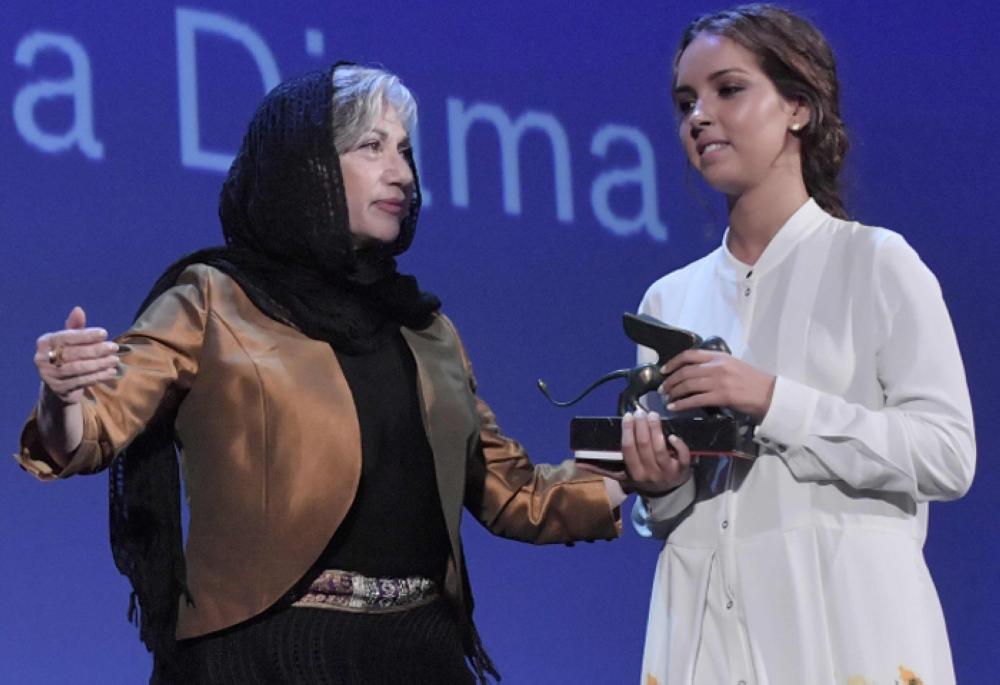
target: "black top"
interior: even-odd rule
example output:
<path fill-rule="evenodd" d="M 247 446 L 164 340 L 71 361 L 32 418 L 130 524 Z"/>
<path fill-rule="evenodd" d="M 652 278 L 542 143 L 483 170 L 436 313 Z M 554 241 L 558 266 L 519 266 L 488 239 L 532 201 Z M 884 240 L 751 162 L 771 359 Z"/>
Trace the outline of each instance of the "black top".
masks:
<path fill-rule="evenodd" d="M 418 397 L 416 365 L 408 345 L 397 330 L 388 343 L 371 352 L 355 355 L 336 352 L 354 399 L 361 429 L 362 471 L 357 494 L 350 510 L 318 561 L 319 568 L 339 569 L 377 577 L 421 576 L 442 582 L 450 548 L 436 482 L 433 456 L 423 425 Z"/>

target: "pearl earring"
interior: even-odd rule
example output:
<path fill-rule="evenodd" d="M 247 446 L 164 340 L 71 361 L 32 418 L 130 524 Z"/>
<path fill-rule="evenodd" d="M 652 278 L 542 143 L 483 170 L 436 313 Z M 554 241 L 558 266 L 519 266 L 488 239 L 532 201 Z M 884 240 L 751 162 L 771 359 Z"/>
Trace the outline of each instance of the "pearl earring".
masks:
<path fill-rule="evenodd" d="M 796 122 L 792 124 L 791 123 L 790 130 L 794 132 L 798 132 L 801 128 L 802 126 L 800 123 Z"/>

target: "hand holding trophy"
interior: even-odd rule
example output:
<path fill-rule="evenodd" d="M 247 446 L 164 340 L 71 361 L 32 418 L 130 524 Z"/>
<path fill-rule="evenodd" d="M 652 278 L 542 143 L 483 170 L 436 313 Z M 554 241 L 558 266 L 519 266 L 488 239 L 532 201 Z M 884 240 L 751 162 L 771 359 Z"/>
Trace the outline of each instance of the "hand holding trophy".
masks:
<path fill-rule="evenodd" d="M 586 463 L 594 463 L 605 469 L 624 469 L 621 452 L 622 415 L 639 410 L 651 411 L 646 396 L 653 392 L 652 401 L 659 401 L 655 392 L 666 379 L 661 369 L 668 361 L 686 350 L 699 349 L 730 353 L 729 348 L 720 337 L 704 339 L 692 332 L 670 326 L 649 315 L 625 313 L 623 317 L 625 334 L 636 343 L 653 349 L 658 355 L 658 362 L 610 372 L 598 379 L 572 400 L 560 403 L 552 398 L 544 381 L 538 380 L 538 388 L 556 406 L 565 407 L 573 405 L 600 385 L 618 378 L 626 378 L 626 387 L 619 395 L 616 416 L 576 417 L 572 419 L 570 429 L 570 446 L 577 453 L 577 460 Z M 657 409 L 664 435 L 676 434 L 690 449 L 691 457 L 731 457 L 752 458 L 756 456 L 756 447 L 752 440 L 754 420 L 750 417 L 725 407 L 708 407 L 678 412 Z"/>

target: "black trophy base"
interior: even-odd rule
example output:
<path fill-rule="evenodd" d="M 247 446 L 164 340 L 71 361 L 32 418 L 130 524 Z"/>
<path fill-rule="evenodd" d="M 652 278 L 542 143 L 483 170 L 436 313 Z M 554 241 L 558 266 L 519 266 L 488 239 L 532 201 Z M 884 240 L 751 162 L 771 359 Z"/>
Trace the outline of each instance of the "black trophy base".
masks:
<path fill-rule="evenodd" d="M 664 435 L 675 434 L 681 438 L 690 449 L 692 456 L 752 458 L 756 456 L 756 446 L 752 439 L 752 428 L 728 416 L 686 416 L 677 418 L 660 418 Z M 572 451 L 583 452 L 619 452 L 621 448 L 621 417 L 577 417 L 572 419 L 570 426 L 570 443 Z"/>

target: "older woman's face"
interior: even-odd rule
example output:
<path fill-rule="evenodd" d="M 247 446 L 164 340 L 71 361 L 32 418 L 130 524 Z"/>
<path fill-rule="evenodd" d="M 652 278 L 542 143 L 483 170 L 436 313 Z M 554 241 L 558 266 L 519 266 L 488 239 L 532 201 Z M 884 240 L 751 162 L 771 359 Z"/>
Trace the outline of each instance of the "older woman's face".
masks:
<path fill-rule="evenodd" d="M 406 154 L 410 147 L 409 137 L 395 108 L 390 105 L 385 108 L 382 118 L 350 149 L 339 156 L 348 208 L 350 228 L 356 247 L 373 241 L 390 243 L 398 236 L 401 222 L 408 214 L 414 179 Z"/>

